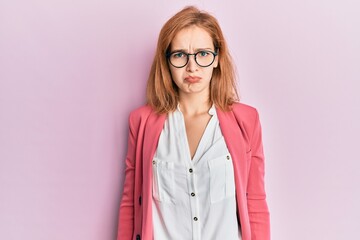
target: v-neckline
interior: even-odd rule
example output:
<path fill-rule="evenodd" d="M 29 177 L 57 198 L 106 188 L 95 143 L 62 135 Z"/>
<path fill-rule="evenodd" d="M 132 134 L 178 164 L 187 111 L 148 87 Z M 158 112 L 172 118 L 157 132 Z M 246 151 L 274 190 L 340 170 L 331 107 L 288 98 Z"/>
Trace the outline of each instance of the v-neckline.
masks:
<path fill-rule="evenodd" d="M 207 142 L 211 139 L 207 138 L 204 139 L 204 136 L 208 135 L 208 133 L 210 126 L 214 120 L 214 114 L 210 114 L 210 119 L 206 125 L 205 129 L 201 137 L 200 138 L 198 145 L 195 150 L 194 155 L 192 158 L 191 153 L 187 135 L 185 121 L 183 113 L 179 110 L 179 112 L 181 116 L 182 127 L 181 131 L 183 132 L 183 136 L 184 150 L 187 159 L 189 159 L 191 164 L 193 165 L 197 163 L 199 160 L 199 154 L 200 150 L 202 151 L 206 143 Z M 210 110 L 208 111 L 211 111 L 211 107 Z M 206 139 L 207 141 L 204 140 Z"/>

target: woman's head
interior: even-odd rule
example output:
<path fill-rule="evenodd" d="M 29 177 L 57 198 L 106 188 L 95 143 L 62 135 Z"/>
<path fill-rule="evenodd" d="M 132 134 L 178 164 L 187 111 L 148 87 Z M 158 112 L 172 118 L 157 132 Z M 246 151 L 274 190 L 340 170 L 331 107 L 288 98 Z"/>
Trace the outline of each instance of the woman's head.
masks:
<path fill-rule="evenodd" d="M 236 88 L 234 69 L 223 34 L 217 21 L 213 16 L 194 7 L 186 7 L 167 21 L 160 32 L 155 56 L 149 76 L 147 90 L 147 102 L 151 106 L 158 112 L 165 113 L 175 110 L 179 99 L 179 91 L 185 90 L 190 91 L 209 91 L 209 101 L 213 103 L 218 107 L 224 110 L 228 110 L 232 103 L 238 99 Z M 190 88 L 185 87 L 193 84 L 187 84 L 185 78 L 191 82 L 196 80 L 198 76 L 204 81 L 204 85 L 195 84 Z M 196 54 L 196 62 L 194 55 L 185 56 L 188 54 Z M 196 78 L 191 79 L 192 75 Z M 210 82 L 207 87 L 205 84 Z"/>

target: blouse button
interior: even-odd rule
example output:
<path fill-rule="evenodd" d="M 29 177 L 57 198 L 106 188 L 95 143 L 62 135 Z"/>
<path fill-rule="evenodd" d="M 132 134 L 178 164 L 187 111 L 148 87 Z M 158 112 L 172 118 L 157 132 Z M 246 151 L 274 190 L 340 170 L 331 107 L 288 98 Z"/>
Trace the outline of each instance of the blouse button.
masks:
<path fill-rule="evenodd" d="M 192 167 L 191 169 L 190 167 L 189 172 L 192 173 L 193 171 Z"/>
<path fill-rule="evenodd" d="M 193 218 L 195 222 L 196 221 L 199 219 L 196 217 Z"/>
<path fill-rule="evenodd" d="M 193 196 L 194 198 L 195 194 L 194 191 L 193 193 L 192 191 L 191 196 Z"/>
<path fill-rule="evenodd" d="M 230 160 L 230 156 L 228 154 L 227 156 L 227 160 Z"/>
<path fill-rule="evenodd" d="M 151 162 L 154 164 L 157 162 L 154 160 Z"/>

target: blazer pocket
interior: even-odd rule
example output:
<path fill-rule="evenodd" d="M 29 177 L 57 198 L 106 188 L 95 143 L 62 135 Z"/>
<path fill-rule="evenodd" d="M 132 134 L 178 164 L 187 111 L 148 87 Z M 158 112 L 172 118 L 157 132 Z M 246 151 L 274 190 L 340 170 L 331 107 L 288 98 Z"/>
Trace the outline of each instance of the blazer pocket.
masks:
<path fill-rule="evenodd" d="M 153 196 L 157 201 L 167 203 L 175 203 L 175 195 L 174 197 L 175 189 L 175 182 L 174 163 L 172 162 L 160 160 L 155 158 L 154 160 L 153 158 L 153 184 L 152 182 L 153 190 Z"/>
<path fill-rule="evenodd" d="M 222 156 L 208 161 L 208 164 L 210 172 L 210 195 L 211 203 L 215 203 L 235 195 L 235 185 L 233 165 L 231 156 L 229 154 Z"/>

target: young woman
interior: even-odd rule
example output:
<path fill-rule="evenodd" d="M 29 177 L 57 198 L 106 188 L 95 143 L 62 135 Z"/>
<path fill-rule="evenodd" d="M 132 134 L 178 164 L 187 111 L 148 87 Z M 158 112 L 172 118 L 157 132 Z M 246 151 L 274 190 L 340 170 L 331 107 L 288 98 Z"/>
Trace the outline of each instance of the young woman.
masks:
<path fill-rule="evenodd" d="M 224 37 L 217 21 L 213 16 L 194 7 L 187 7 L 168 20 L 160 32 L 156 53 L 148 81 L 147 90 L 147 105 L 132 112 L 129 118 L 129 134 L 124 187 L 119 216 L 118 240 L 152 240 L 193 239 L 214 240 L 221 239 L 266 240 L 270 239 L 270 225 L 264 185 L 264 158 L 259 118 L 257 110 L 250 106 L 237 102 L 238 96 L 236 89 L 234 70 Z"/>

